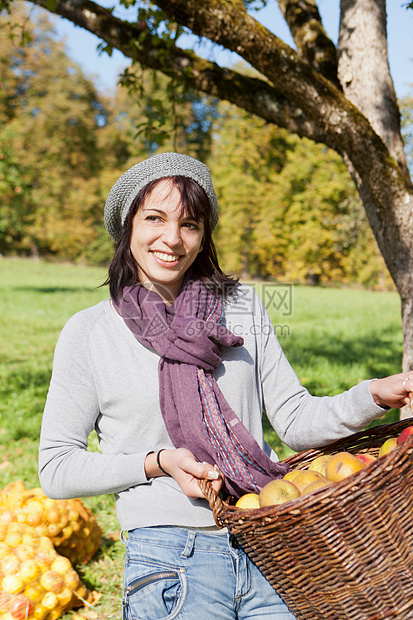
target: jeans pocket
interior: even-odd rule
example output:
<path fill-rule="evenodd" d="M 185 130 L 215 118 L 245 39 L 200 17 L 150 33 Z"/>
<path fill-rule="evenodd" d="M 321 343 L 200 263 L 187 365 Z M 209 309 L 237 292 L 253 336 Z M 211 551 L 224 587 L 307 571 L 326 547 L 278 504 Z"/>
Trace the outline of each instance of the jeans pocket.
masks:
<path fill-rule="evenodd" d="M 125 574 L 125 583 L 123 595 L 123 620 L 172 620 L 178 616 L 184 606 L 187 592 L 187 583 L 185 570 L 181 568 L 148 566 L 147 564 L 133 562 L 126 568 L 129 574 Z"/>

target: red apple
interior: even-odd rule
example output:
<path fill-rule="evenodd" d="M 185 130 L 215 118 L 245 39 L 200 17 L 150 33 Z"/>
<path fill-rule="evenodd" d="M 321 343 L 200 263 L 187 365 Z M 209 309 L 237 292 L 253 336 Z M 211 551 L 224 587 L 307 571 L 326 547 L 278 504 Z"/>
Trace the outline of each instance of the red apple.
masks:
<path fill-rule="evenodd" d="M 13 598 L 9 606 L 10 612 L 13 617 L 17 620 L 23 620 L 30 617 L 32 609 L 32 603 L 27 597 L 21 594 Z"/>
<path fill-rule="evenodd" d="M 397 438 L 397 444 L 399 444 L 406 440 L 409 436 L 413 434 L 413 426 L 408 426 L 401 432 Z"/>
<path fill-rule="evenodd" d="M 367 466 L 376 461 L 378 459 L 372 455 L 368 453 L 362 453 L 354 455 L 360 460 Z"/>

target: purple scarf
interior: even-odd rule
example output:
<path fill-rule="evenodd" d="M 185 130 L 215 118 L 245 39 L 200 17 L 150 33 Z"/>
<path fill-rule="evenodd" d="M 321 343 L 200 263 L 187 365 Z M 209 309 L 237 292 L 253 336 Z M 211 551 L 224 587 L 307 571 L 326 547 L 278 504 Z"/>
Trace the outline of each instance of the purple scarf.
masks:
<path fill-rule="evenodd" d="M 224 475 L 224 492 L 238 497 L 247 492 L 257 492 L 272 479 L 281 477 L 287 472 L 288 466 L 272 462 L 227 403 L 217 384 L 213 374 L 221 360 L 221 351 L 224 346 L 237 347 L 243 345 L 243 339 L 234 335 L 222 325 L 223 313 L 222 297 L 211 294 L 199 280 L 186 280 L 172 306 L 166 306 L 158 294 L 140 285 L 124 288 L 122 299 L 114 306 L 138 341 L 145 346 L 152 348 L 160 354 L 159 373 L 160 406 L 167 431 L 174 446 L 188 448 L 199 461 L 216 464 Z"/>

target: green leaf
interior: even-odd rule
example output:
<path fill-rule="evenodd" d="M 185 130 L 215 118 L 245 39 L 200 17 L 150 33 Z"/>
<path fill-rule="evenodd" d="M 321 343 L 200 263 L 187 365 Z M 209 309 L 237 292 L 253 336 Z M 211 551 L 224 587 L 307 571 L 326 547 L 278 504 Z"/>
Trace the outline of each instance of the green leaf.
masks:
<path fill-rule="evenodd" d="M 46 5 L 47 9 L 53 12 L 55 11 L 58 3 L 58 0 L 46 0 Z"/>

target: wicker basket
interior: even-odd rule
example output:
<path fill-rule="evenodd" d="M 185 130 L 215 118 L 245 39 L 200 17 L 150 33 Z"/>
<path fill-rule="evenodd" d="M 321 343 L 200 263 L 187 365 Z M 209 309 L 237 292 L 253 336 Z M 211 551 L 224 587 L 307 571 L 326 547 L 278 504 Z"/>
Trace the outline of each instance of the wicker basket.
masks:
<path fill-rule="evenodd" d="M 413 435 L 390 453 L 349 478 L 282 505 L 257 509 L 240 509 L 221 499 L 208 481 L 201 481 L 201 487 L 212 508 L 216 522 L 221 527 L 226 527 L 280 595 L 297 618 L 308 620 L 378 620 L 396 617 L 402 619 L 413 618 Z M 388 438 L 396 436 L 406 427 L 413 424 L 410 419 L 358 433 L 349 438 L 319 450 L 310 450 L 285 459 L 291 468 L 305 469 L 312 460 L 322 454 L 335 453 L 344 450 L 354 453 L 367 452 L 377 456 L 380 445 Z"/>

